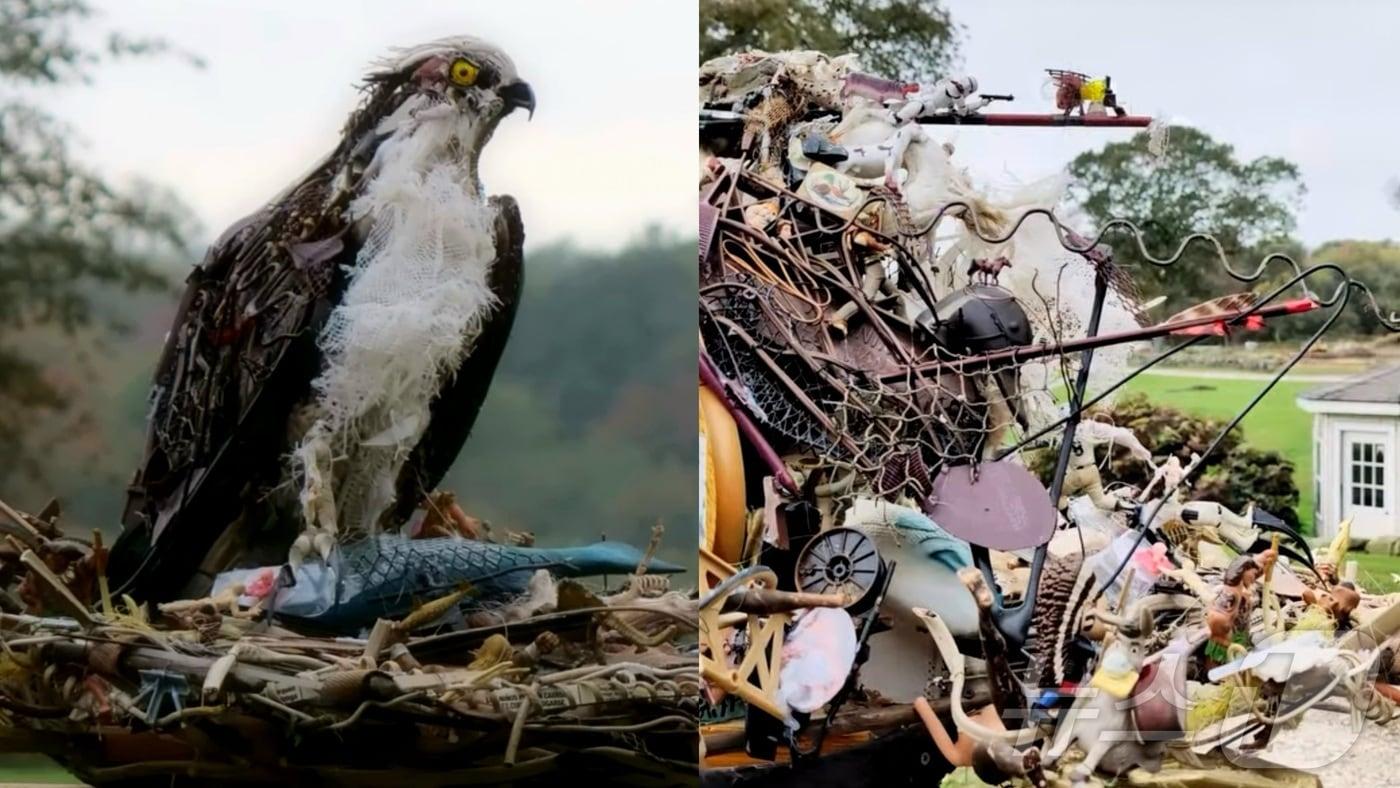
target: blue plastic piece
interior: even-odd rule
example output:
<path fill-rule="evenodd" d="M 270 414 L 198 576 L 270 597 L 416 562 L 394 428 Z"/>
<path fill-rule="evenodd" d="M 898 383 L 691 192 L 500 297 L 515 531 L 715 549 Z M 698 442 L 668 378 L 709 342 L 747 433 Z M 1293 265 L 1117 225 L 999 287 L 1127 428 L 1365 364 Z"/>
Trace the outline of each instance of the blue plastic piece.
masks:
<path fill-rule="evenodd" d="M 1058 691 L 1051 689 L 1045 689 L 1031 705 L 1030 714 L 1030 722 L 1034 724 L 1053 719 L 1052 710 L 1059 706 L 1064 697 Z"/>
<path fill-rule="evenodd" d="M 968 543 L 953 535 L 921 512 L 902 506 L 889 506 L 887 510 L 895 514 L 893 526 L 900 531 L 902 537 L 911 540 L 920 552 L 930 559 L 955 572 L 962 568 L 972 566 L 973 560 Z"/>
<path fill-rule="evenodd" d="M 151 724 L 162 717 L 184 709 L 184 699 L 189 691 L 188 679 L 184 674 L 155 669 L 140 670 L 141 688 L 133 702 L 138 706 L 144 702 L 146 719 Z"/>

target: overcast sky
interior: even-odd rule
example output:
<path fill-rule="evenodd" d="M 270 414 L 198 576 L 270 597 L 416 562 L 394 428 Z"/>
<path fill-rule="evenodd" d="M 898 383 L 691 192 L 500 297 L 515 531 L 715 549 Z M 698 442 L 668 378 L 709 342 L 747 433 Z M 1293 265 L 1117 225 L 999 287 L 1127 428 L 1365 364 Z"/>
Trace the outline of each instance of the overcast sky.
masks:
<path fill-rule="evenodd" d="M 1053 105 L 1041 93 L 1047 67 L 1110 75 L 1119 100 L 1131 113 L 1175 116 L 1234 146 L 1242 156 L 1279 155 L 1299 164 L 1307 189 L 1299 219 L 1299 233 L 1310 246 L 1333 238 L 1400 238 L 1400 212 L 1387 200 L 1386 185 L 1400 176 L 1400 1 L 1182 0 L 1147 2 L 1079 0 L 1075 2 L 952 0 L 947 4 L 955 19 L 966 26 L 963 69 L 977 78 L 983 91 L 1016 95 L 1015 108 L 1024 112 Z M 981 129 L 962 129 L 955 138 L 959 158 L 989 180 L 1005 179 L 1008 172 L 1022 180 L 1054 173 L 1079 152 L 1130 136 L 1130 131 L 1071 129 Z"/>
<path fill-rule="evenodd" d="M 612 247 L 629 240 L 650 220 L 694 234 L 694 86 L 697 42 L 694 2 L 507 0 L 484 2 L 317 0 L 99 0 L 99 24 L 133 34 L 161 35 L 208 61 L 205 70 L 192 69 L 173 57 L 108 65 L 91 86 L 69 88 L 45 100 L 83 136 L 83 155 L 114 175 L 139 174 L 174 188 L 200 216 L 210 237 L 272 197 L 331 148 L 357 100 L 356 84 L 368 63 L 391 48 L 455 34 L 476 35 L 494 41 L 513 57 L 523 78 L 533 84 L 539 105 L 531 123 L 520 112 L 505 119 L 483 157 L 483 179 L 489 193 L 512 193 L 521 203 L 529 245 L 570 237 L 587 246 Z"/>

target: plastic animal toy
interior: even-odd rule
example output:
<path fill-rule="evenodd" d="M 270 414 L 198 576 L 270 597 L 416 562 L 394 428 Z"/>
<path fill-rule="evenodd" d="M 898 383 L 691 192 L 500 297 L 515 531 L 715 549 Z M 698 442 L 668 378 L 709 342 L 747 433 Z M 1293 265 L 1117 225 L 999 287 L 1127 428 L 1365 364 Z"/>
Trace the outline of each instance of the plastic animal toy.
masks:
<path fill-rule="evenodd" d="M 982 284 L 996 284 L 1002 270 L 1011 267 L 1011 262 L 1006 256 L 1000 256 L 994 259 L 976 258 L 972 260 L 967 270 L 968 278 Z"/>
<path fill-rule="evenodd" d="M 876 143 L 844 146 L 821 137 L 809 137 L 804 141 L 803 154 L 811 160 L 830 165 L 839 172 L 850 177 L 867 180 L 883 177 L 883 186 L 894 191 L 899 188 L 898 172 L 911 145 L 921 142 L 930 142 L 931 139 L 919 124 L 910 123 L 896 128 L 889 137 Z"/>
<path fill-rule="evenodd" d="M 1070 776 L 1075 784 L 1084 784 L 1095 771 L 1117 776 L 1137 766 L 1149 772 L 1158 771 L 1167 742 L 1182 735 L 1185 721 L 1180 710 L 1159 702 L 1167 686 L 1174 687 L 1175 692 L 1183 692 L 1185 660 L 1180 650 L 1167 650 L 1148 658 L 1147 642 L 1155 633 L 1154 611 L 1196 604 L 1193 598 L 1159 594 L 1139 601 L 1121 617 L 1101 610 L 1086 611 L 1083 626 L 1087 630 L 1103 623 L 1112 627 L 1097 669 L 1087 686 L 1080 688 L 1070 709 L 1060 715 L 1051 746 L 1043 753 L 1043 764 L 1050 767 L 1065 755 L 1071 745 L 1077 745 L 1086 755 Z"/>

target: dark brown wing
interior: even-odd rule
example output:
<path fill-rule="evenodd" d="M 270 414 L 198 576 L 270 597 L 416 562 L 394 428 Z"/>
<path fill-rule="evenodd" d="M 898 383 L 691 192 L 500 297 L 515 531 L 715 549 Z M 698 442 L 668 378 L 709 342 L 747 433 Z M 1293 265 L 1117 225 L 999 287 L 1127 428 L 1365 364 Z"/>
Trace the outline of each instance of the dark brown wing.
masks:
<path fill-rule="evenodd" d="M 487 320 L 464 362 L 430 405 L 430 423 L 422 439 L 409 456 L 399 476 L 392 524 L 404 523 L 427 494 L 435 488 L 455 460 L 470 433 L 489 390 L 490 384 L 512 328 L 523 282 L 523 226 L 516 201 L 508 196 L 491 198 L 498 210 L 495 231 L 496 257 L 489 276 L 489 286 L 498 299 L 498 305 Z"/>
<path fill-rule="evenodd" d="M 180 593 L 216 542 L 240 517 L 247 521 L 268 486 L 276 483 L 288 442 L 288 417 L 306 394 L 320 363 L 315 339 L 335 296 L 338 263 L 353 256 L 339 208 L 328 207 L 325 171 L 309 175 L 282 200 L 229 229 L 193 271 L 155 375 L 146 455 L 129 491 L 121 535 L 114 546 L 109 572 L 116 587 L 144 599 L 161 600 Z"/>

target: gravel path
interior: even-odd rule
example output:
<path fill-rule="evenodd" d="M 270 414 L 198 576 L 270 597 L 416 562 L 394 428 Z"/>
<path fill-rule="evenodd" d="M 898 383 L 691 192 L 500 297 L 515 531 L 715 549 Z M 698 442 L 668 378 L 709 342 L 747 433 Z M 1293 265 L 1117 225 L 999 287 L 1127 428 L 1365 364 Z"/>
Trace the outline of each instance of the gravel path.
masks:
<path fill-rule="evenodd" d="M 1278 734 L 1264 756 L 1283 765 L 1311 771 L 1320 777 L 1324 788 L 1393 788 L 1400 785 L 1400 719 L 1385 726 L 1365 722 L 1359 735 L 1352 730 L 1349 716 L 1315 709 L 1304 714 L 1298 727 Z"/>

